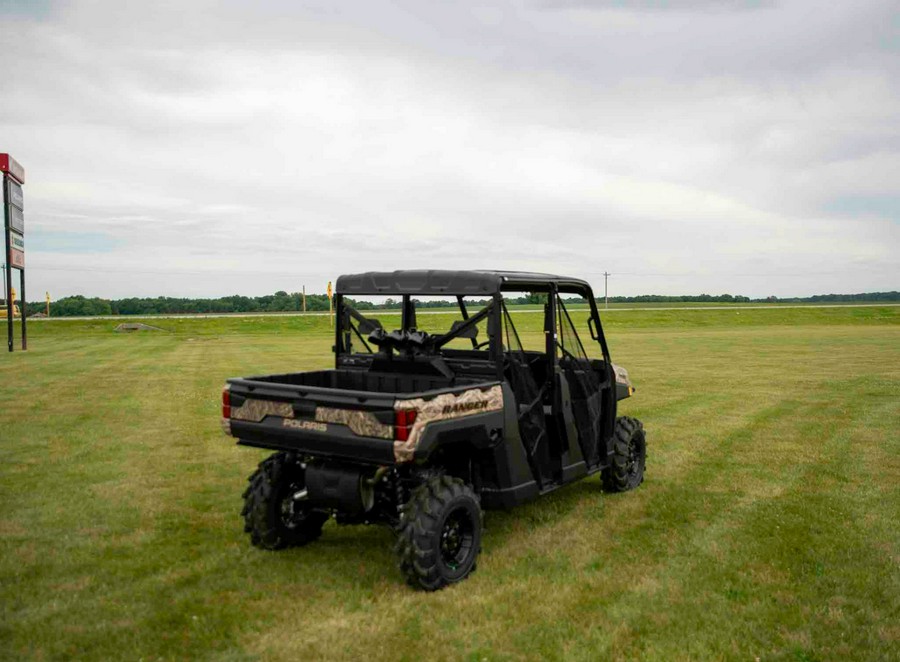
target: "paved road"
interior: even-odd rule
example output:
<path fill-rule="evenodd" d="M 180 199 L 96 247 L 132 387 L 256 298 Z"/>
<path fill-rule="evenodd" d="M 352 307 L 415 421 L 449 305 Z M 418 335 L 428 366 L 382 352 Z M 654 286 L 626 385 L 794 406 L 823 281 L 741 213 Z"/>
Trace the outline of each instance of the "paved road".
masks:
<path fill-rule="evenodd" d="M 900 303 L 870 303 L 866 304 L 825 304 L 765 305 L 751 306 L 743 305 L 721 306 L 656 307 L 612 308 L 606 309 L 599 307 L 601 314 L 639 311 L 676 311 L 743 310 L 809 308 L 859 308 L 882 307 L 899 307 Z M 245 317 L 291 316 L 328 316 L 329 312 L 311 312 L 228 313 L 210 314 L 133 315 L 38 318 L 29 318 L 30 321 L 50 322 L 60 320 L 116 320 L 121 321 L 139 319 L 173 319 Z M 448 308 L 435 310 L 418 310 L 416 315 L 429 315 L 453 313 L 455 309 Z M 509 311 L 512 314 L 542 313 L 542 309 L 514 309 Z M 382 315 L 400 315 L 400 310 L 395 311 L 372 311 Z"/>

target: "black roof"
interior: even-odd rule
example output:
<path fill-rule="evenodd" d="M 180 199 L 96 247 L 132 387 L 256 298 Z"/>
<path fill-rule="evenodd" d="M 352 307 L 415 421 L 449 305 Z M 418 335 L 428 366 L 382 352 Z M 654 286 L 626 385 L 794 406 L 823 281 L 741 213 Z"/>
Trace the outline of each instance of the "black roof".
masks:
<path fill-rule="evenodd" d="M 466 295 L 491 295 L 500 291 L 537 290 L 551 282 L 563 289 L 589 287 L 588 283 L 580 279 L 540 273 L 477 270 L 471 271 L 431 270 L 404 270 L 391 272 L 370 272 L 340 276 L 336 283 L 336 293 L 372 295 L 381 294 Z"/>

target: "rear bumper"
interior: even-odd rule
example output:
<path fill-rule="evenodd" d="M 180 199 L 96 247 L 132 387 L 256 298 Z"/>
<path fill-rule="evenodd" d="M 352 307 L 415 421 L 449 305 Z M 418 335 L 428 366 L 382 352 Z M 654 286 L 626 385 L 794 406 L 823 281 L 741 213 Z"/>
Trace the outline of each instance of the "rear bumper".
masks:
<path fill-rule="evenodd" d="M 275 450 L 290 450 L 313 455 L 384 465 L 395 463 L 394 440 L 359 436 L 349 431 L 346 426 L 327 424 L 324 431 L 300 430 L 283 427 L 280 418 L 270 417 L 259 423 L 249 422 L 232 419 L 230 423 L 230 434 L 238 439 L 238 444 L 242 445 Z"/>

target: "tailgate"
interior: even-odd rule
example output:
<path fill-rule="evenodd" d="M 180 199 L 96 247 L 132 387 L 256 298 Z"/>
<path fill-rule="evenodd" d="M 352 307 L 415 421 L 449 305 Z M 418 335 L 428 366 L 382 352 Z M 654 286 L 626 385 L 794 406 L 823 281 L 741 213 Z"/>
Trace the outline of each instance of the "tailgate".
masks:
<path fill-rule="evenodd" d="M 250 379 L 228 379 L 225 397 L 230 408 L 228 418 L 222 418 L 225 431 L 238 439 L 241 444 L 265 448 L 303 452 L 382 464 L 394 463 L 393 440 L 394 404 L 395 396 L 391 394 L 269 382 Z"/>

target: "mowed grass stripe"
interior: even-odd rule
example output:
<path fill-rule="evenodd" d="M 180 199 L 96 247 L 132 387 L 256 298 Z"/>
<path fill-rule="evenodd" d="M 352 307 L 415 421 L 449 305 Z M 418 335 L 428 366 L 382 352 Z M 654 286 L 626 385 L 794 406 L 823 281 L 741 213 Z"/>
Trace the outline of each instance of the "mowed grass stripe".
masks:
<path fill-rule="evenodd" d="M 33 582 L 35 570 L 59 579 L 76 569 L 75 581 L 47 582 L 50 591 L 40 609 L 30 615 L 42 641 L 52 642 L 59 613 L 86 607 L 96 616 L 100 631 L 110 636 L 109 656 L 123 649 L 135 628 L 154 630 L 154 621 L 172 614 L 159 587 L 168 583 L 173 573 L 197 576 L 212 570 L 206 557 L 195 567 L 178 541 L 186 534 L 194 548 L 204 541 L 193 526 L 186 527 L 184 519 L 160 516 L 162 510 L 185 512 L 181 494 L 198 494 L 196 465 L 213 466 L 208 455 L 198 452 L 195 435 L 166 411 L 194 420 L 202 428 L 217 426 L 217 401 L 210 402 L 208 391 L 185 388 L 184 379 L 202 374 L 203 362 L 191 343 L 159 343 L 155 338 L 144 348 L 148 357 L 116 355 L 101 363 L 91 360 L 80 373 L 70 376 L 64 389 L 70 392 L 77 382 L 91 387 L 90 396 L 57 411 L 47 402 L 37 404 L 45 419 L 64 418 L 63 448 L 52 448 L 59 440 L 50 439 L 50 452 L 39 452 L 39 459 L 60 468 L 56 484 L 18 485 L 26 500 L 39 500 L 32 508 L 21 507 L 23 517 L 34 522 L 37 532 L 55 532 L 31 541 L 27 548 L 32 564 L 22 576 Z M 90 625 L 73 630 L 69 639 L 91 641 L 98 635 Z M 185 394 L 192 394 L 209 416 L 197 418 L 197 410 L 186 407 Z M 101 560 L 104 573 L 77 575 L 77 566 L 94 567 Z M 212 511 L 220 522 L 234 521 L 233 514 L 218 508 Z M 77 425 L 88 409 L 94 417 L 91 427 Z M 74 482 L 81 489 L 76 493 L 61 488 Z M 223 452 L 231 447 L 220 435 L 217 440 Z M 76 643 L 65 652 L 85 650 Z M 163 554 L 150 552 L 161 542 Z M 59 530 L 75 534 L 57 538 Z M 27 474 L 34 477 L 34 461 Z"/>
<path fill-rule="evenodd" d="M 801 440 L 811 433 L 822 439 L 820 426 L 812 426 L 793 415 L 811 416 L 812 409 L 788 405 L 771 410 L 725 441 L 728 452 L 720 454 L 661 493 L 654 493 L 639 526 L 630 529 L 614 543 L 624 552 L 645 539 L 661 540 L 668 549 L 655 549 L 668 560 L 655 570 L 649 560 L 639 555 L 631 571 L 646 578 L 643 583 L 649 590 L 637 592 L 615 610 L 628 625 L 607 651 L 615 656 L 628 657 L 635 652 L 669 650 L 671 654 L 703 659 L 755 656 L 762 651 L 784 653 L 777 629 L 763 627 L 748 638 L 746 611 L 752 612 L 761 623 L 780 621 L 782 613 L 760 616 L 762 604 L 785 578 L 780 569 L 787 559 L 779 557 L 767 562 L 765 551 L 770 542 L 768 535 L 752 561 L 736 564 L 728 562 L 740 553 L 747 528 L 758 531 L 772 521 L 795 492 L 806 493 L 810 470 L 818 458 L 797 462 L 796 453 L 807 448 Z M 666 538 L 666 532 L 672 532 L 671 521 L 685 514 L 682 540 Z M 672 587 L 690 585 L 692 589 L 688 599 Z M 738 470 L 746 466 L 757 468 L 748 477 Z M 640 621 L 648 612 L 654 616 L 648 624 Z M 713 616 L 734 611 L 727 620 Z M 757 600 L 747 611 L 740 604 Z M 757 518 L 761 520 L 758 527 L 747 526 Z M 701 627 L 706 620 L 716 628 Z M 776 433 L 779 443 L 770 443 Z M 714 637 L 701 636 L 711 631 Z"/>

